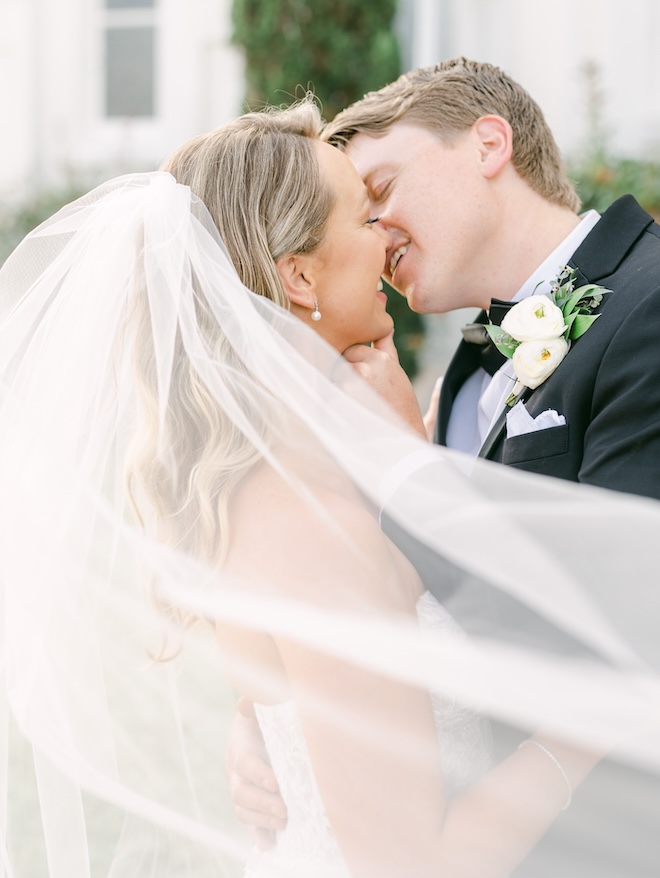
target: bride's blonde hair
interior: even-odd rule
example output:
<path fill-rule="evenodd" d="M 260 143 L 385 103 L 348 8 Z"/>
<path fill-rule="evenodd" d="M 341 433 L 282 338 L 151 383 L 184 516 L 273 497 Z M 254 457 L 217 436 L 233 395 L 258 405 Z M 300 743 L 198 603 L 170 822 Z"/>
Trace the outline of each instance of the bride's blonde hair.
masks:
<path fill-rule="evenodd" d="M 290 305 L 274 263 L 282 254 L 311 252 L 320 245 L 333 203 L 332 192 L 322 179 L 313 142 L 318 138 L 321 122 L 320 112 L 310 98 L 292 107 L 249 114 L 184 144 L 161 166 L 205 203 L 244 286 L 286 308 Z M 134 342 L 136 378 L 142 406 L 142 425 L 134 442 L 127 472 L 128 493 L 143 522 L 151 521 L 159 538 L 205 561 L 218 565 L 226 555 L 229 539 L 229 505 L 235 487 L 260 462 L 262 455 L 225 413 L 187 355 L 177 330 L 168 410 L 163 434 L 158 419 L 159 408 L 153 330 L 146 294 L 137 296 L 126 327 Z M 210 305 L 197 290 L 195 300 L 198 326 L 210 359 L 234 375 L 245 369 L 214 317 Z M 249 406 L 248 418 L 259 439 L 267 442 L 278 417 L 265 388 L 258 403 L 241 399 L 240 380 L 235 379 L 229 388 L 239 406 Z M 188 624 L 194 618 L 179 609 L 163 606 L 179 623 Z"/>
<path fill-rule="evenodd" d="M 321 243 L 334 200 L 330 187 L 322 180 L 314 144 L 320 137 L 322 122 L 320 112 L 312 97 L 308 98 L 285 109 L 269 108 L 261 112 L 250 113 L 184 144 L 160 167 L 173 175 L 178 182 L 188 186 L 205 204 L 218 228 L 241 280 L 250 289 L 288 309 L 289 302 L 274 262 L 284 255 L 313 252 Z"/>

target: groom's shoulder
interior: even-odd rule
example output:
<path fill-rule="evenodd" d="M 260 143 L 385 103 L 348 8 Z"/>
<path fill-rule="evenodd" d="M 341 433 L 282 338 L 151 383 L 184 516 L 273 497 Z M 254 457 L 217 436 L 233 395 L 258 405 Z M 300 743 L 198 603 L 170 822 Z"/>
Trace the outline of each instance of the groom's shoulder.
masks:
<path fill-rule="evenodd" d="M 628 193 L 620 196 L 611 203 L 602 214 L 604 218 L 607 217 L 620 222 L 629 223 L 636 225 L 640 223 L 643 225 L 654 222 L 654 217 L 642 207 L 637 199 L 634 195 Z"/>
<path fill-rule="evenodd" d="M 645 240 L 652 246 L 656 246 L 660 240 L 660 227 L 656 218 L 645 210 L 633 195 L 627 194 L 615 200 L 603 213 L 600 221 L 595 227 L 592 233 L 600 237 L 610 239 L 615 252 L 617 243 L 632 243 Z"/>
<path fill-rule="evenodd" d="M 649 293 L 660 288 L 660 226 L 648 212 L 644 210 L 632 195 L 623 195 L 608 208 L 574 255 L 574 261 L 587 277 L 607 287 L 613 286 L 620 291 L 626 290 L 639 296 L 643 291 Z"/>

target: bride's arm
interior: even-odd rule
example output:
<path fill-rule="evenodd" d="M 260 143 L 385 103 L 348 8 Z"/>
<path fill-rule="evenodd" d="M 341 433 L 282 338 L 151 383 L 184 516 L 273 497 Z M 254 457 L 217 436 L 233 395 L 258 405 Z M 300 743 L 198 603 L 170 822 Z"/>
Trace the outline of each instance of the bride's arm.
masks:
<path fill-rule="evenodd" d="M 604 755 L 579 749 L 555 739 L 536 735 L 523 743 L 519 749 L 492 769 L 479 781 L 452 801 L 445 818 L 438 875 L 460 878 L 504 878 L 526 858 L 558 816 L 570 803 L 572 793 Z"/>
<path fill-rule="evenodd" d="M 428 693 L 361 664 L 349 655 L 352 647 L 369 659 L 369 646 L 356 641 L 351 631 L 361 631 L 360 616 L 365 616 L 364 632 L 371 632 L 373 620 L 415 626 L 414 606 L 419 587 L 405 562 L 364 508 L 343 498 L 323 498 L 328 519 L 313 521 L 307 508 L 287 511 L 261 540 L 258 553 L 269 562 L 269 579 L 283 596 L 307 603 L 327 614 L 346 613 L 349 627 L 336 652 L 319 649 L 313 636 L 309 642 L 275 634 L 274 640 L 298 705 L 306 740 L 325 809 L 353 878 L 398 878 L 402 875 L 489 878 L 505 875 L 525 858 L 566 804 L 568 785 L 574 790 L 598 758 L 546 740 L 562 769 L 537 746 L 524 746 L 447 806 L 442 786 L 441 761 Z M 281 540 L 295 532 L 295 545 Z M 338 527 L 323 526 L 334 520 Z"/>

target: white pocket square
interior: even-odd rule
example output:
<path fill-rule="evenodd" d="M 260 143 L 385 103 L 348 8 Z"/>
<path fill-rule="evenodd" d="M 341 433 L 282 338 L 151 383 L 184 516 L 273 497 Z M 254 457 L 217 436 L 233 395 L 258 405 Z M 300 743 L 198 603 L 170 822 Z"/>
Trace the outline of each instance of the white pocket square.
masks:
<path fill-rule="evenodd" d="M 507 438 L 509 438 L 554 427 L 561 426 L 566 424 L 566 420 L 564 416 L 551 409 L 541 412 L 537 417 L 532 417 L 527 411 L 522 401 L 519 401 L 506 416 Z"/>

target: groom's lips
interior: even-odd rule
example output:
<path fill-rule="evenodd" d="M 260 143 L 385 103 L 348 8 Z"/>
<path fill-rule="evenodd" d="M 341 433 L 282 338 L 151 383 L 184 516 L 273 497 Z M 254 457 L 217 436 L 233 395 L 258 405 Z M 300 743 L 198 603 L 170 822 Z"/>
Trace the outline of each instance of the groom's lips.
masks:
<path fill-rule="evenodd" d="M 388 261 L 388 267 L 389 275 L 394 282 L 395 275 L 399 262 L 407 252 L 409 248 L 409 243 L 404 245 L 400 246 L 393 252 Z"/>

